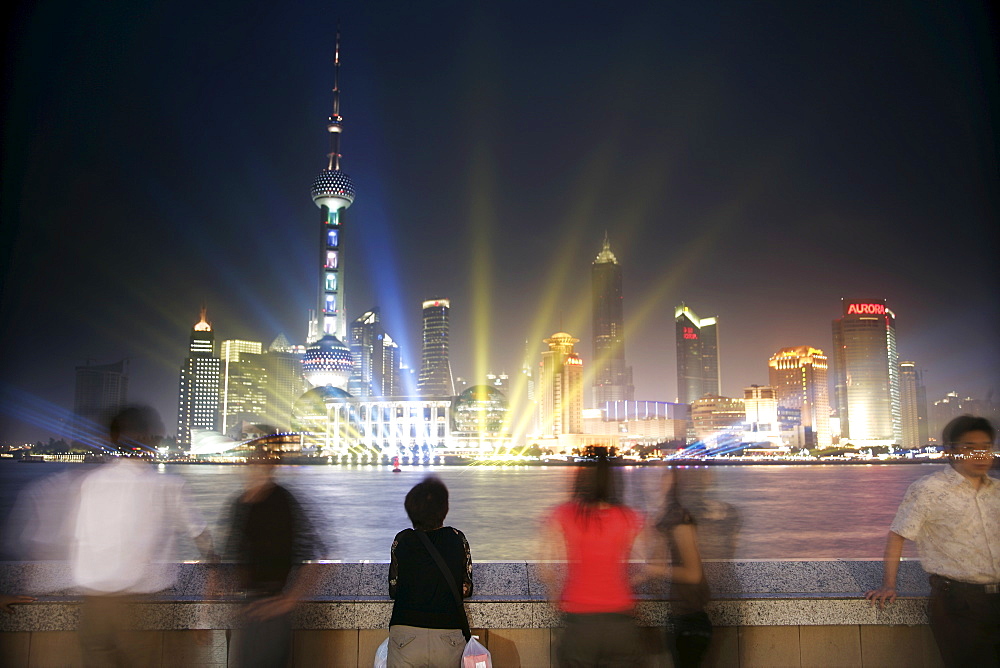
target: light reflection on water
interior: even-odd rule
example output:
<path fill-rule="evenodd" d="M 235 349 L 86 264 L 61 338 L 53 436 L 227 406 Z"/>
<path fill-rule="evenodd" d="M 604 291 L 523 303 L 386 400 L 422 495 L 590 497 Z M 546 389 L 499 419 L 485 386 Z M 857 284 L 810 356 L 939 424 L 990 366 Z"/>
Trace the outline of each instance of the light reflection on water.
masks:
<path fill-rule="evenodd" d="M 446 523 L 462 530 L 468 536 L 475 560 L 520 560 L 534 558 L 538 522 L 548 508 L 564 500 L 576 471 L 575 467 L 412 467 L 394 475 L 389 467 L 361 466 L 279 466 L 278 478 L 305 503 L 327 545 L 328 558 L 346 560 L 386 560 L 394 533 L 409 526 L 402 500 L 411 486 L 433 471 L 450 489 L 450 510 Z M 846 558 L 879 558 L 882 553 L 886 532 L 908 483 L 937 469 L 939 465 L 876 465 L 868 466 L 718 466 L 681 470 L 684 505 L 737 512 L 741 529 L 726 554 L 704 554 L 740 559 Z M 228 505 L 242 488 L 244 467 L 224 465 L 169 465 L 158 468 L 186 479 L 192 499 L 222 540 Z M 659 490 L 663 467 L 627 467 L 621 469 L 626 501 L 654 518 L 662 504 Z M 64 468 L 59 465 L 0 463 L 0 512 L 5 516 L 19 487 Z M 702 541 L 711 546 L 714 522 L 701 522 Z M 195 547 L 186 544 L 181 558 L 196 559 Z M 916 556 L 909 544 L 905 556 Z"/>

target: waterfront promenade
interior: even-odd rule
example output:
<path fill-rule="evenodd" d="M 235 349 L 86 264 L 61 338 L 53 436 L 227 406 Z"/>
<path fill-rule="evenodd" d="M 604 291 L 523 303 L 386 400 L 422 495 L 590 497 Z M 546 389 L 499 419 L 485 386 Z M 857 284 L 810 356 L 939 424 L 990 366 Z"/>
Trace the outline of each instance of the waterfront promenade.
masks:
<path fill-rule="evenodd" d="M 761 561 L 709 561 L 704 564 L 716 598 L 707 609 L 717 629 L 708 666 L 761 666 L 899 666 L 916 667 L 941 665 L 926 619 L 927 580 L 917 561 L 903 561 L 900 577 L 901 599 L 884 611 L 870 607 L 861 594 L 881 581 L 881 564 L 876 560 L 837 560 Z M 296 611 L 293 664 L 297 666 L 370 666 L 376 646 L 386 637 L 391 602 L 386 595 L 386 562 L 324 563 L 322 578 L 314 594 Z M 495 666 L 552 666 L 553 636 L 558 633 L 559 617 L 546 601 L 534 561 L 475 563 L 476 595 L 467 602 L 470 622 L 492 652 Z M 5 562 L 0 565 L 0 587 L 7 592 L 29 592 L 34 588 L 53 590 L 34 603 L 14 607 L 14 614 L 0 616 L 0 664 L 7 666 L 80 666 L 75 630 L 79 604 L 72 590 L 64 588 L 65 566 L 49 562 Z M 161 647 L 161 666 L 227 666 L 227 631 L 238 625 L 239 599 L 203 600 L 203 587 L 209 565 L 184 563 L 177 586 L 146 602 L 135 604 L 135 632 L 147 634 Z M 664 583 L 653 582 L 639 589 L 638 615 L 653 666 L 670 666 L 658 639 L 670 607 Z"/>

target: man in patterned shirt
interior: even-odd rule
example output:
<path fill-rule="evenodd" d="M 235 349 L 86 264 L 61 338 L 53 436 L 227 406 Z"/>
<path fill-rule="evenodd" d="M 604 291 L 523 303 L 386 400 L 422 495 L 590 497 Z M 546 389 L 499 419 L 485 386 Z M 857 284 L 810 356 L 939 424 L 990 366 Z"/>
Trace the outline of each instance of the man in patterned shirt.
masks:
<path fill-rule="evenodd" d="M 866 593 L 866 598 L 880 606 L 890 603 L 896 598 L 896 578 L 904 540 L 909 539 L 917 543 L 923 568 L 930 575 L 931 595 L 928 614 L 937 645 L 947 666 L 1000 666 L 1000 482 L 988 475 L 994 457 L 995 429 L 987 419 L 965 415 L 954 419 L 943 429 L 943 441 L 950 459 L 950 467 L 911 483 L 890 528 L 884 558 L 883 587 Z"/>

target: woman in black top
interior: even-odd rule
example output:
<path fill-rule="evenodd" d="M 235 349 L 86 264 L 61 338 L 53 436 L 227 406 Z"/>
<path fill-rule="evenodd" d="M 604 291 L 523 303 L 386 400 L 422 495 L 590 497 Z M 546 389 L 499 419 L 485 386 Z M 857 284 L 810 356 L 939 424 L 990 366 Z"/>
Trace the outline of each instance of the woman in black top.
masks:
<path fill-rule="evenodd" d="M 448 511 L 448 489 L 437 477 L 428 477 L 407 493 L 404 505 L 413 527 L 397 534 L 392 544 L 388 582 L 390 596 L 395 600 L 389 629 L 388 666 L 438 666 L 459 665 L 466 640 L 462 630 L 462 616 L 450 586 L 417 532 L 423 532 L 441 555 L 463 597 L 471 596 L 473 592 L 471 552 L 464 534 L 455 528 L 442 526 Z"/>

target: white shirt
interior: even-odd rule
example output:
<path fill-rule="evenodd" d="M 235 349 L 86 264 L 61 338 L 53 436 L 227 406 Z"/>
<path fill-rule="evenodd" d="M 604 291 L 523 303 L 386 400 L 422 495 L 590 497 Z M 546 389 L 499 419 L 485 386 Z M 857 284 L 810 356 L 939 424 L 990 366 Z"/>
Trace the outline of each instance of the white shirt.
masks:
<path fill-rule="evenodd" d="M 977 491 L 970 481 L 948 465 L 945 469 L 915 481 L 909 487 L 890 528 L 893 532 L 917 543 L 922 565 L 926 572 L 963 582 L 984 584 L 1000 582 L 1000 481 L 987 476 Z"/>
<path fill-rule="evenodd" d="M 150 593 L 166 589 L 174 583 L 176 575 L 175 540 L 180 529 L 193 539 L 204 531 L 206 523 L 188 501 L 182 479 L 159 473 L 147 462 L 125 458 L 119 458 L 87 474 L 81 482 L 71 561 L 73 578 L 76 585 L 90 592 L 107 594 Z"/>

